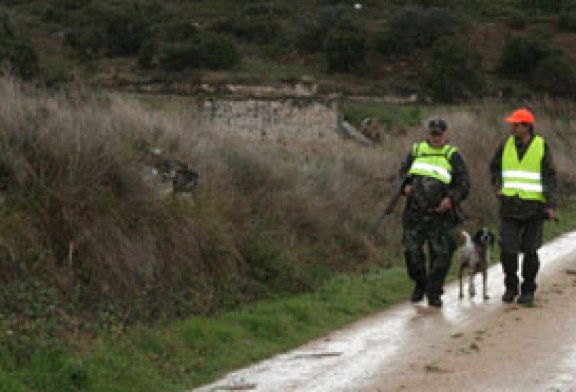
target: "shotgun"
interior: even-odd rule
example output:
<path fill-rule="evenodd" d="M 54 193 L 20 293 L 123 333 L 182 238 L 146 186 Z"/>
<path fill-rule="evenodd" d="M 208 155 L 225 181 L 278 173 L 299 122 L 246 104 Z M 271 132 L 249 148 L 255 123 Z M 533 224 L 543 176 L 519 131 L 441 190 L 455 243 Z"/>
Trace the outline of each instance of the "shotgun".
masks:
<path fill-rule="evenodd" d="M 375 239 L 381 223 L 385 217 L 391 214 L 402 196 L 403 188 L 405 183 L 405 179 L 391 197 L 386 205 L 386 206 L 382 213 L 378 215 L 371 225 L 369 233 L 372 239 Z"/>

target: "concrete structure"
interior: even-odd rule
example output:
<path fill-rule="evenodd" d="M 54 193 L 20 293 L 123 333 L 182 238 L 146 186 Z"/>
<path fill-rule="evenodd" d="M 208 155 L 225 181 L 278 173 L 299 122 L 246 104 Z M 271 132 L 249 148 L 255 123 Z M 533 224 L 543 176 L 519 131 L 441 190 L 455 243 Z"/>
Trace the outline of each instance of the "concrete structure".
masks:
<path fill-rule="evenodd" d="M 335 140 L 341 137 L 337 134 L 339 119 L 339 114 L 337 101 L 315 97 L 292 97 L 290 98 L 252 98 L 236 99 L 232 98 L 208 99 L 199 102 L 198 121 L 200 126 L 205 129 L 228 133 L 256 140 L 285 140 L 289 139 L 310 140 Z"/>

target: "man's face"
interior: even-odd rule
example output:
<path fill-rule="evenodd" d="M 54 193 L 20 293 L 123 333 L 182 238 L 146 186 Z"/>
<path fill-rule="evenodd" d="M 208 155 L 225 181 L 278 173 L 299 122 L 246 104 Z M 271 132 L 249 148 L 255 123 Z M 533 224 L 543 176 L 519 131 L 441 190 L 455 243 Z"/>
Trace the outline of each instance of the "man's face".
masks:
<path fill-rule="evenodd" d="M 528 124 L 522 123 L 513 123 L 511 124 L 510 125 L 510 131 L 512 135 L 521 138 L 525 136 L 530 132 Z"/>
<path fill-rule="evenodd" d="M 447 141 L 448 140 L 447 131 L 443 132 L 435 131 L 433 130 L 429 132 L 429 143 L 434 147 L 440 147 L 444 145 Z"/>

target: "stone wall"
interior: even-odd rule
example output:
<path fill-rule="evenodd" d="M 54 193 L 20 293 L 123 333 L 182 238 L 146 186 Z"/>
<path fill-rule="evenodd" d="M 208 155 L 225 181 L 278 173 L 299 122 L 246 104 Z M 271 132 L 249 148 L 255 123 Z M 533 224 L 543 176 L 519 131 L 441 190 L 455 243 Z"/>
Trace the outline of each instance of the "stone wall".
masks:
<path fill-rule="evenodd" d="M 231 99 L 211 99 L 200 102 L 198 116 L 199 125 L 205 129 L 233 134 L 252 139 L 260 140 L 264 139 L 277 140 L 297 139 L 334 140 L 339 137 L 337 133 L 339 116 L 337 101 L 310 97 L 302 98 Z"/>

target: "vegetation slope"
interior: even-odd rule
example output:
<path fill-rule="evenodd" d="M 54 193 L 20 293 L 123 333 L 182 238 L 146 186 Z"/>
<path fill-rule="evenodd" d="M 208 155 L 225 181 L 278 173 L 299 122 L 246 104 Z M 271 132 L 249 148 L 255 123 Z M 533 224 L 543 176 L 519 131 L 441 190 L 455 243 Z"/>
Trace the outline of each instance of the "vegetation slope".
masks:
<path fill-rule="evenodd" d="M 573 0 L 449 0 L 382 0 L 250 1 L 246 0 L 182 1 L 132 0 L 128 1 L 12 0 L 4 2 L 0 9 L 3 16 L 0 32 L 0 60 L 13 72 L 51 86 L 80 81 L 113 88 L 142 88 L 151 84 L 178 91 L 178 84 L 200 90 L 201 84 L 244 83 L 292 83 L 300 81 L 320 84 L 320 91 L 370 95 L 414 95 L 439 101 L 457 101 L 486 96 L 520 97 L 545 94 L 557 97 L 573 97 L 575 89 L 574 51 L 576 40 L 576 6 Z"/>

